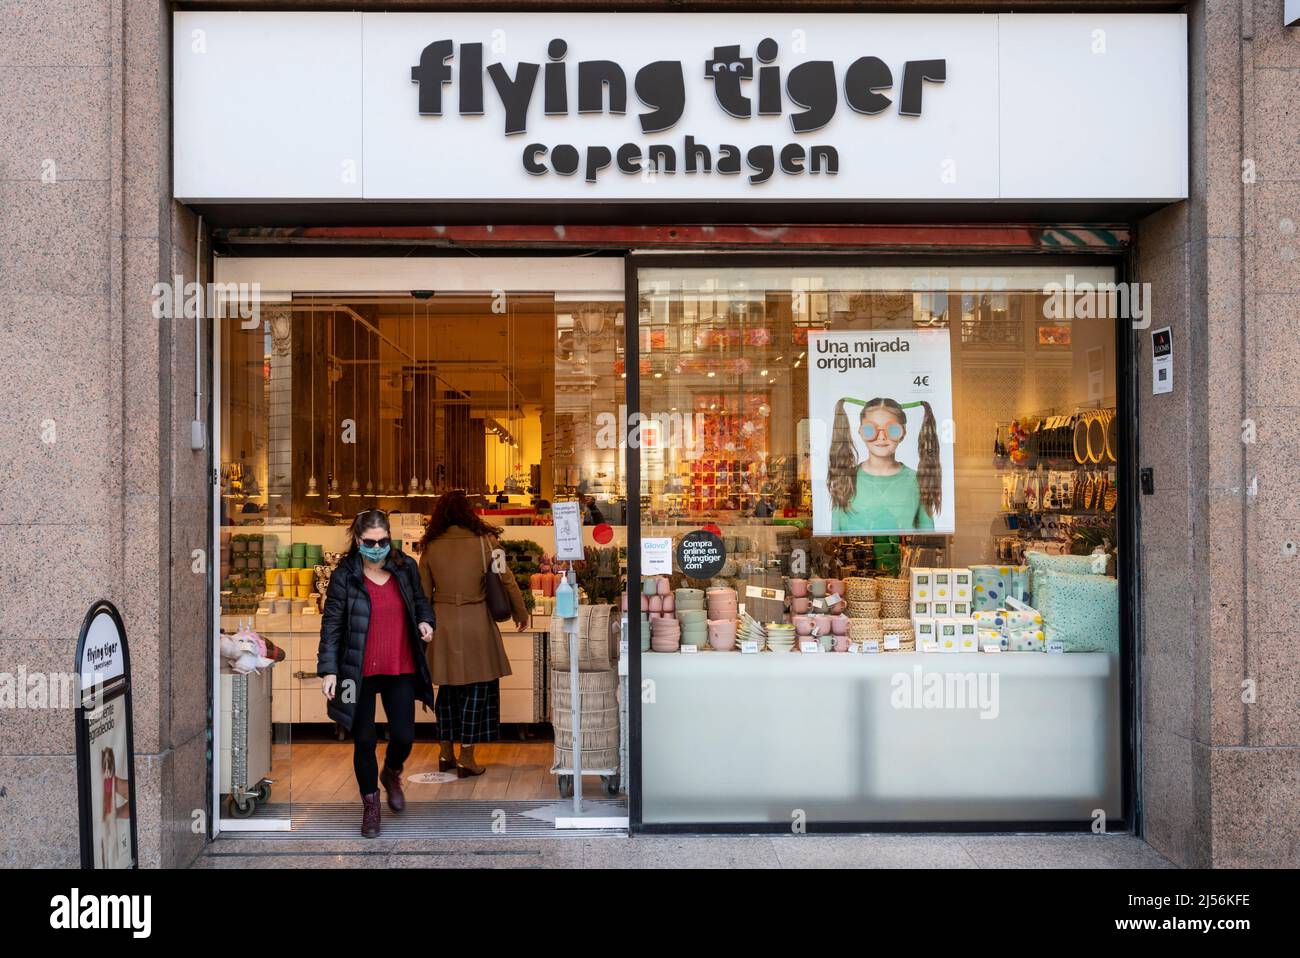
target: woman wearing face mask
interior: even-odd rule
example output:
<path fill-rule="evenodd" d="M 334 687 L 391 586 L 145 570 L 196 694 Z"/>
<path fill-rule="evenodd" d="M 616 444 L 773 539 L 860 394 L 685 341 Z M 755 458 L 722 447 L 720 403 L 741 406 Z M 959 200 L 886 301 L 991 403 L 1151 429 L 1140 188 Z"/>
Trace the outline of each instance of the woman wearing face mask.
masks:
<path fill-rule="evenodd" d="M 416 699 L 434 707 L 433 687 L 422 644 L 433 638 L 434 613 L 421 586 L 415 562 L 391 548 L 391 534 L 387 514 L 377 508 L 359 513 L 350 527 L 351 548 L 331 577 L 323 611 L 317 668 L 330 717 L 352 732 L 354 740 L 354 768 L 363 803 L 362 836 L 375 838 L 380 832 L 379 784 L 384 785 L 390 810 L 399 814 L 406 805 L 401 784 L 401 770 L 414 744 Z M 375 697 L 382 698 L 388 722 L 389 739 L 382 773 L 376 763 Z"/>

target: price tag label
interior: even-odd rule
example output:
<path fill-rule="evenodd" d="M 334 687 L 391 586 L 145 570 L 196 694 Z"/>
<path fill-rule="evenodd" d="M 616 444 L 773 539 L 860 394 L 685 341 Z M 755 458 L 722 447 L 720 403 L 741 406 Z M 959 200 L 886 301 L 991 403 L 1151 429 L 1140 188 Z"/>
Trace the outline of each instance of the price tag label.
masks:
<path fill-rule="evenodd" d="M 757 640 L 744 640 L 740 642 L 740 652 L 746 654 L 759 653 L 759 646 Z"/>
<path fill-rule="evenodd" d="M 1000 645 L 996 643 L 985 643 L 983 646 L 983 652 L 989 654 L 1002 652 Z"/>
<path fill-rule="evenodd" d="M 897 634 L 888 634 L 884 636 L 883 644 L 883 648 L 888 651 L 891 650 L 898 650 L 900 647 L 900 636 Z"/>
<path fill-rule="evenodd" d="M 927 654 L 938 653 L 942 650 L 939 642 L 931 640 L 922 643 L 922 651 Z"/>
<path fill-rule="evenodd" d="M 1064 645 L 1062 641 L 1057 640 L 1046 643 L 1046 653 L 1064 653 L 1065 651 Z"/>
<path fill-rule="evenodd" d="M 691 644 L 682 644 L 679 649 L 680 654 L 693 654 L 698 652 L 698 647 Z"/>
<path fill-rule="evenodd" d="M 865 654 L 877 654 L 881 652 L 879 640 L 873 640 L 864 641 L 861 645 L 862 652 Z"/>
<path fill-rule="evenodd" d="M 745 607 L 745 603 L 741 602 L 738 605 L 738 616 L 743 618 L 746 613 Z"/>
<path fill-rule="evenodd" d="M 800 643 L 800 651 L 803 653 L 816 653 L 820 652 L 820 643 L 814 640 L 802 640 Z"/>
<path fill-rule="evenodd" d="M 860 643 L 850 643 L 850 644 L 847 650 L 849 654 L 861 654 L 863 650 Z"/>

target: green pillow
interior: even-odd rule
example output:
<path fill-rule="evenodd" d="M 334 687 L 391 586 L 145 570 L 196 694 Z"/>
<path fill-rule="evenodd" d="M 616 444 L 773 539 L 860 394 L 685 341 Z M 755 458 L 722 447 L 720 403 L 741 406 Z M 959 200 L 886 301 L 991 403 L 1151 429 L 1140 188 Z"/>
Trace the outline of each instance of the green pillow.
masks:
<path fill-rule="evenodd" d="M 1066 652 L 1118 652 L 1119 620 L 1118 580 L 1103 575 L 1081 574 L 1042 569 L 1036 575 L 1034 586 L 1034 606 L 1044 618 L 1046 642 L 1061 642 Z"/>
<path fill-rule="evenodd" d="M 1031 598 L 1033 598 L 1036 573 L 1046 570 L 1078 574 L 1104 574 L 1106 566 L 1102 565 L 1099 573 L 1094 571 L 1095 556 L 1091 555 L 1056 555 L 1034 551 L 1027 551 L 1024 555 L 1024 559 L 1029 568 L 1029 583 Z"/>

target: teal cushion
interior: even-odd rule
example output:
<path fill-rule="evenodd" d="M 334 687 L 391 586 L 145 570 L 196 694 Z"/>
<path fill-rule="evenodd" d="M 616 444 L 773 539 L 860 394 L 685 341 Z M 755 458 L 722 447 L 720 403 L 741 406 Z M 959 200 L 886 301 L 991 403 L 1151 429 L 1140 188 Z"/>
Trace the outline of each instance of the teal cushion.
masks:
<path fill-rule="evenodd" d="M 1118 652 L 1119 620 L 1118 580 L 1102 575 L 1080 574 L 1042 569 L 1035 575 L 1034 604 L 1043 617 L 1047 642 L 1060 641 L 1066 652 Z"/>
<path fill-rule="evenodd" d="M 1105 566 L 1101 566 L 1100 572 L 1094 572 L 1095 557 L 1091 555 L 1055 555 L 1034 551 L 1027 551 L 1024 556 L 1029 572 L 1029 587 L 1032 597 L 1035 577 L 1038 572 L 1045 570 L 1078 574 L 1105 574 Z"/>

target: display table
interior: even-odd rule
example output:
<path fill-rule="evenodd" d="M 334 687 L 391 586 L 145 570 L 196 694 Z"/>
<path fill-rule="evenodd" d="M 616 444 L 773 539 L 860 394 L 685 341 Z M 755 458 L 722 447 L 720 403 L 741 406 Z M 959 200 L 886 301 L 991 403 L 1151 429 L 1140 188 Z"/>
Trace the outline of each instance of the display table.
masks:
<path fill-rule="evenodd" d="M 1119 657 L 1110 653 L 881 654 L 701 652 L 694 654 L 641 654 L 644 822 L 649 823 L 791 822 L 801 809 L 808 822 L 1088 821 L 1099 807 L 1113 820 L 1121 816 Z"/>

